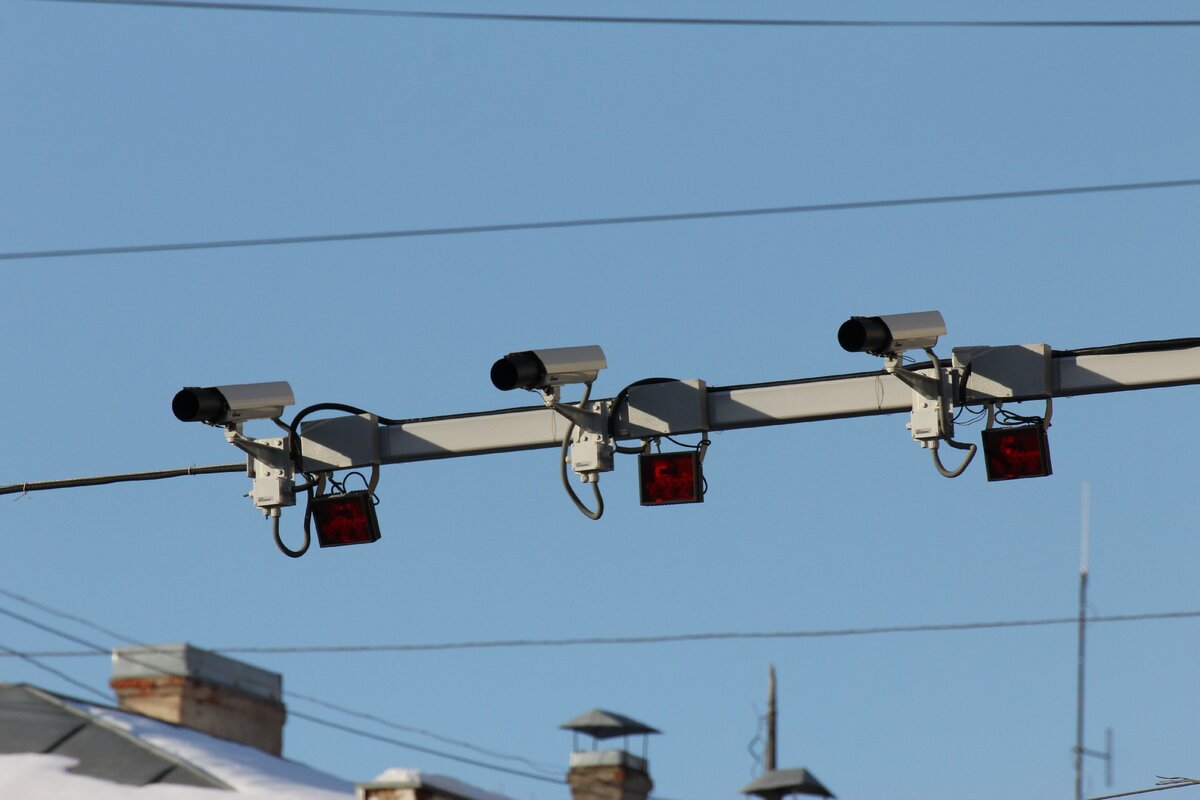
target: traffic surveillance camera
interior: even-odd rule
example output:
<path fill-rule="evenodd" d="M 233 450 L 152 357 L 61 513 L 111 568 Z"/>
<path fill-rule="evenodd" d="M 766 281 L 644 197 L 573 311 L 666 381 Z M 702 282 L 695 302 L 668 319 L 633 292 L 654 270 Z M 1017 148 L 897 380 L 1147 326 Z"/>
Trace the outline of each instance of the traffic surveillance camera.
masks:
<path fill-rule="evenodd" d="M 942 316 L 938 311 L 921 312 L 869 317 L 854 316 L 841 325 L 838 332 L 838 343 L 846 350 L 852 352 L 865 352 L 878 356 L 895 355 L 910 350 L 930 348 L 935 347 L 939 336 L 948 332 Z"/>
<path fill-rule="evenodd" d="M 511 353 L 496 361 L 491 369 L 491 379 L 496 388 L 505 391 L 520 388 L 531 390 L 544 389 L 575 383 L 591 383 L 597 378 L 599 371 L 608 365 L 601 346 L 583 346 L 525 351 Z"/>
<path fill-rule="evenodd" d="M 252 419 L 271 419 L 281 416 L 285 407 L 295 402 L 293 391 L 286 381 L 207 387 L 186 387 L 177 393 L 172 402 L 172 411 L 180 421 L 189 422 L 198 421 L 215 425 L 239 422 Z"/>

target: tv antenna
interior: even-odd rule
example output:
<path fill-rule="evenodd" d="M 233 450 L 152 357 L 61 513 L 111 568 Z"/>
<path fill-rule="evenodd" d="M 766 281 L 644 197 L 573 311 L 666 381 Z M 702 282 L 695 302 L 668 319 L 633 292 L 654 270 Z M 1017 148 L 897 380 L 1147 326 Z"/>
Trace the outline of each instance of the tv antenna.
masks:
<path fill-rule="evenodd" d="M 1081 522 L 1081 555 L 1079 585 L 1076 728 L 1075 757 L 1075 800 L 1084 800 L 1084 756 L 1090 756 L 1104 760 L 1106 768 L 1106 786 L 1113 786 L 1113 728 L 1106 728 L 1106 744 L 1104 752 L 1087 749 L 1084 744 L 1085 676 L 1086 653 L 1087 603 L 1090 526 L 1090 484 L 1085 480 L 1082 485 Z"/>

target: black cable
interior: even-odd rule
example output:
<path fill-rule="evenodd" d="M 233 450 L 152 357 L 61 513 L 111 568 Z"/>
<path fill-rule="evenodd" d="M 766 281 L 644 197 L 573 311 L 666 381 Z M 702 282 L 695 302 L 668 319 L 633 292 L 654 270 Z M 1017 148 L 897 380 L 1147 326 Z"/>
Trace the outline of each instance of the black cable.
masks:
<path fill-rule="evenodd" d="M 435 732 L 416 727 L 403 725 L 379 716 L 349 708 L 307 695 L 289 690 L 284 695 L 321 706 L 346 715 L 366 720 L 376 724 L 397 730 L 421 735 L 459 747 L 477 752 L 483 755 L 523 763 L 533 769 L 557 775 L 562 771 L 556 766 L 537 762 L 527 758 L 481 747 L 470 742 L 441 735 Z"/>
<path fill-rule="evenodd" d="M 1096 355 L 1112 355 L 1179 350 L 1200 347 L 1200 337 L 1187 337 L 1165 340 L 1144 341 L 1069 350 L 1052 350 L 1052 356 L 1056 358 Z"/>
<path fill-rule="evenodd" d="M 61 2 L 170 8 L 344 15 L 353 16 L 508 22 L 527 22 L 764 27 L 972 28 L 1114 28 L 1137 27 L 1200 27 L 1200 20 L 1183 19 L 1165 20 L 850 20 L 828 19 L 771 19 L 613 16 L 421 11 L 266 4 L 245 2 L 201 2 L 197 0 L 39 0 L 43 2 Z"/>
<path fill-rule="evenodd" d="M 15 494 L 22 494 L 35 491 L 103 485 L 115 483 L 145 481 L 196 475 L 242 472 L 246 472 L 246 463 L 240 463 L 200 467 L 193 467 L 146 472 L 120 474 L 83 478 L 79 478 L 14 484 L 0 487 L 0 495 Z"/>
<path fill-rule="evenodd" d="M 558 785 L 566 784 L 564 780 L 528 771 L 516 769 L 446 752 L 345 725 L 290 709 L 288 713 L 289 718 L 296 718 L 353 735 L 389 744 L 458 762 L 495 771 Z"/>
<path fill-rule="evenodd" d="M 151 645 L 120 633 L 116 632 L 89 620 L 51 607 L 27 597 L 5 589 L 0 588 L 1 594 L 37 609 L 45 613 L 83 625 L 119 641 L 126 642 L 145 647 Z"/>
<path fill-rule="evenodd" d="M 293 549 L 287 546 L 282 540 L 280 528 L 280 515 L 276 514 L 272 516 L 273 537 L 278 549 L 289 558 L 300 558 L 307 552 L 311 543 L 311 535 L 309 521 L 311 514 L 311 494 L 310 501 L 306 508 L 305 517 L 303 528 L 304 536 L 302 545 L 297 549 Z"/>
<path fill-rule="evenodd" d="M 343 645 L 261 646 L 233 646 L 205 648 L 221 654 L 326 654 L 384 652 L 418 652 L 515 648 L 670 644 L 706 641 L 733 641 L 744 640 L 834 638 L 913 633 L 936 633 L 1079 624 L 1077 615 L 1071 617 L 909 625 L 787 631 L 735 631 L 635 636 L 582 637 L 558 639 L 516 639 L 431 643 Z M 1200 618 L 1200 610 L 1088 616 L 1088 623 L 1133 622 Z M 82 640 L 71 639 L 91 649 L 84 651 L 21 651 L 23 655 L 39 657 L 83 657 L 108 654 L 107 650 Z M 56 634 L 60 633 L 21 617 L 30 624 Z M 1 609 L 0 614 L 14 615 Z"/>
<path fill-rule="evenodd" d="M 42 663 L 30 655 L 15 650 L 0 643 L 0 651 L 19 658 L 44 671 L 57 677 L 63 681 L 101 697 L 107 701 L 110 697 L 105 693 L 50 666 Z"/>
<path fill-rule="evenodd" d="M 640 215 L 549 221 L 427 228 L 372 232 L 226 240 L 123 246 L 0 252 L 0 260 L 106 255 L 332 242 L 470 234 L 700 220 L 898 207 L 1160 189 L 1200 186 L 1200 179 L 1177 180 L 921 197 L 729 210 Z M 39 0 L 43 1 L 84 2 L 89 0 Z"/>
<path fill-rule="evenodd" d="M 564 781 L 492 764 L 397 740 L 390 739 L 317 718 L 289 709 L 288 715 L 336 728 L 369 738 L 373 738 L 403 747 L 488 769 L 560 784 Z M 7 616 L 43 631 L 85 647 L 93 654 L 111 656 L 111 650 L 13 611 L 0 607 L 0 615 Z M 0 656 L 5 653 L 22 659 L 106 700 L 111 700 L 108 695 L 53 668 L 36 661 L 31 654 L 17 651 L 0 644 Z M 122 658 L 163 675 L 175 674 L 157 665 L 142 661 L 128 654 L 122 654 Z M 333 704 L 323 703 L 333 709 Z M 285 692 L 291 696 L 295 693 Z"/>
<path fill-rule="evenodd" d="M 587 508 L 578 497 L 571 485 L 567 474 L 568 450 L 572 443 L 572 436 L 577 424 L 571 419 L 565 432 L 560 452 L 560 474 L 561 482 L 571 501 L 582 514 L 593 521 L 600 520 L 605 510 L 603 498 L 598 485 L 598 475 L 594 475 L 591 484 L 596 502 L 596 506 L 594 510 Z M 585 409 L 592 389 L 592 383 L 588 382 L 585 386 L 583 397 L 578 404 L 578 409 Z"/>
<path fill-rule="evenodd" d="M 363 409 L 345 404 L 328 402 L 310 405 L 298 411 L 290 423 L 285 423 L 281 426 L 287 431 L 288 450 L 295 472 L 300 473 L 304 471 L 302 444 L 302 438 L 299 434 L 299 425 L 304 418 L 319 411 L 339 411 L 353 415 L 368 415 L 375 416 L 379 423 L 386 425 L 402 424 L 402 421 L 376 415 Z M 304 555 L 310 547 L 312 536 L 311 532 L 312 506 L 314 499 L 314 486 L 318 480 L 315 476 L 309 475 L 307 484 L 303 487 L 306 494 L 306 504 L 302 527 L 304 535 L 302 547 L 294 550 L 286 546 L 283 542 L 280 533 L 279 516 L 274 517 L 273 532 L 274 540 L 279 550 L 290 558 L 298 558 Z M 372 497 L 377 505 L 378 500 Z"/>
<path fill-rule="evenodd" d="M 679 441 L 671 436 L 663 433 L 662 437 L 682 448 L 699 450 L 703 447 L 711 444 L 711 441 L 702 437 L 700 441 L 694 444 Z"/>
<path fill-rule="evenodd" d="M 416 652 L 549 647 L 673 644 L 690 642 L 783 639 L 836 638 L 913 633 L 934 633 L 1078 624 L 1078 615 L 1069 617 L 958 623 L 946 623 L 850 628 L 783 631 L 736 631 L 634 636 L 607 636 L 552 639 L 519 639 L 399 644 L 278 646 L 240 646 L 209 648 L 215 652 L 226 654 L 289 654 L 391 652 Z M 1135 614 L 1093 616 L 1088 618 L 1089 623 L 1132 622 L 1159 620 L 1200 618 L 1200 610 Z M 77 655 L 69 653 L 45 653 L 44 655 Z"/>
<path fill-rule="evenodd" d="M 1200 780 L 1190 779 L 1185 778 L 1172 782 L 1161 782 L 1155 787 L 1123 792 L 1116 794 L 1111 794 L 1088 799 L 1090 800 L 1112 800 L 1131 796 L 1151 793 L 1173 789 L 1186 787 L 1200 785 Z"/>

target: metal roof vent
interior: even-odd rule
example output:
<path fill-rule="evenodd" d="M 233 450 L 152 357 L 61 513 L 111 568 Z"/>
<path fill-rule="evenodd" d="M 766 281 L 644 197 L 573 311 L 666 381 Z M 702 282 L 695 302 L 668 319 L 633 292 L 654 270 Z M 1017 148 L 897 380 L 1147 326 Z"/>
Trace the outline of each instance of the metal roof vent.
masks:
<path fill-rule="evenodd" d="M 764 773 L 758 778 L 738 791 L 744 794 L 751 794 L 766 800 L 776 800 L 793 795 L 814 795 L 833 798 L 834 796 L 817 778 L 805 769 L 770 770 Z"/>

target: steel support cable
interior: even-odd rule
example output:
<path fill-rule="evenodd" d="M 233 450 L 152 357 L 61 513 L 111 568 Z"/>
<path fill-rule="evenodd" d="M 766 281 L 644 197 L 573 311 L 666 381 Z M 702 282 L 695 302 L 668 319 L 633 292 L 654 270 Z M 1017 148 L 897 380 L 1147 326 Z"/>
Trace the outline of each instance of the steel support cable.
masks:
<path fill-rule="evenodd" d="M 243 247 L 287 245 L 506 232 L 702 220 L 871 209 L 1132 191 L 1166 189 L 1200 186 L 1200 178 L 1174 180 L 920 197 L 709 211 L 585 218 L 562 220 L 405 229 L 387 231 L 221 240 L 121 246 L 0 252 L 0 260 L 93 256 Z"/>
<path fill-rule="evenodd" d="M 325 6 L 191 0 L 37 0 L 43 2 L 152 7 L 181 9 L 264 12 L 465 21 L 664 25 L 761 27 L 922 28 L 1117 28 L 1140 27 L 1200 27 L 1200 19 L 1058 20 L 881 20 L 734 18 L 662 17 L 435 11 L 329 7 Z"/>
<path fill-rule="evenodd" d="M 198 467 L 192 467 L 154 471 L 35 482 L 29 482 L 0 486 L 0 495 L 15 494 L 24 494 L 36 491 L 93 486 L 117 483 L 147 481 L 198 475 L 246 472 L 246 463 L 240 463 Z"/>

